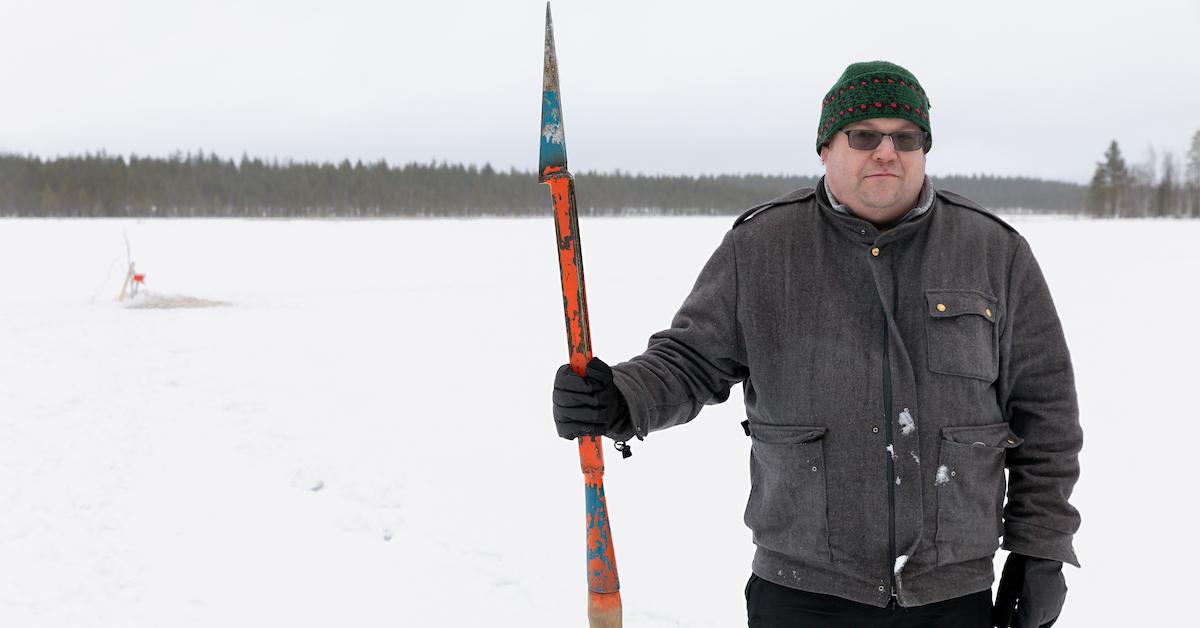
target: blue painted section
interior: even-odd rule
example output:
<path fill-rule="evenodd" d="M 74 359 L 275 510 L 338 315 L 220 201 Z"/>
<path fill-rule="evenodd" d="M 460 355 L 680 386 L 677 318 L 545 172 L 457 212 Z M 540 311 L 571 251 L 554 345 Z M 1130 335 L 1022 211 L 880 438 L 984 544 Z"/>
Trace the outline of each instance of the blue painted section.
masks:
<path fill-rule="evenodd" d="M 557 92 L 551 91 L 544 91 L 542 105 L 539 174 L 544 173 L 547 167 L 560 167 L 565 170 L 567 166 L 567 160 L 564 135 L 562 123 L 561 106 Z"/>
<path fill-rule="evenodd" d="M 608 549 L 612 544 L 608 534 L 609 530 L 607 513 L 605 505 L 603 487 L 585 485 L 585 496 L 589 542 L 587 549 L 587 557 L 589 589 L 593 591 L 607 593 L 619 590 L 616 582 L 605 582 L 604 574 L 616 574 L 615 565 L 608 560 Z M 594 546 L 590 542 L 592 530 L 598 530 L 600 534 L 597 542 Z M 603 569 L 593 569 L 594 565 Z"/>

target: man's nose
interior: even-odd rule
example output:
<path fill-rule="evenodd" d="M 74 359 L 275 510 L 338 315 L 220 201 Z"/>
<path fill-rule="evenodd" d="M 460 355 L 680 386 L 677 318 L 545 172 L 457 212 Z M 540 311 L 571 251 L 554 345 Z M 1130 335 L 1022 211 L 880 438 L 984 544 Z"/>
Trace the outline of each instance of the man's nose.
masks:
<path fill-rule="evenodd" d="M 894 139 L 889 135 L 882 137 L 879 146 L 873 151 L 872 158 L 877 161 L 891 161 L 897 159 L 897 154 L 894 145 Z"/>

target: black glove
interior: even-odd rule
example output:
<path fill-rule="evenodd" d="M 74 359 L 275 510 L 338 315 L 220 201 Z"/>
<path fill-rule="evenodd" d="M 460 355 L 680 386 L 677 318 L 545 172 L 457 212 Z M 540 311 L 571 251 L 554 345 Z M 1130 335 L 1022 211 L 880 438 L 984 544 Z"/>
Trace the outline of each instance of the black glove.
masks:
<path fill-rule="evenodd" d="M 1066 597 L 1067 589 L 1060 561 L 1030 557 L 1010 552 L 1003 569 L 992 614 L 993 624 L 999 628 L 1049 628 L 1057 621 Z"/>
<path fill-rule="evenodd" d="M 628 420 L 629 414 L 623 397 L 613 382 L 612 369 L 597 357 L 593 357 L 587 365 L 584 378 L 575 374 L 568 365 L 560 366 L 555 377 L 553 395 L 553 413 L 558 433 L 562 438 L 573 439 L 585 435 L 605 435 L 611 427 L 619 422 Z"/>

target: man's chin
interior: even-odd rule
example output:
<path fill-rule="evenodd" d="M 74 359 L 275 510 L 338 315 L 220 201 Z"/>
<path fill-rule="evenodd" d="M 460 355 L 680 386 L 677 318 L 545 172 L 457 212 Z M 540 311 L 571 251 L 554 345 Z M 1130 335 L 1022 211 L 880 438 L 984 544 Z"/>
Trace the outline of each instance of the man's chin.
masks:
<path fill-rule="evenodd" d="M 892 211 L 899 203 L 900 199 L 898 194 L 886 194 L 888 195 L 870 196 L 863 197 L 863 206 L 873 213 L 885 214 Z"/>
<path fill-rule="evenodd" d="M 893 197 L 899 195 L 901 187 L 900 179 L 893 177 L 872 177 L 864 180 L 863 184 L 861 187 L 862 196 L 868 199 L 877 199 L 883 197 Z"/>

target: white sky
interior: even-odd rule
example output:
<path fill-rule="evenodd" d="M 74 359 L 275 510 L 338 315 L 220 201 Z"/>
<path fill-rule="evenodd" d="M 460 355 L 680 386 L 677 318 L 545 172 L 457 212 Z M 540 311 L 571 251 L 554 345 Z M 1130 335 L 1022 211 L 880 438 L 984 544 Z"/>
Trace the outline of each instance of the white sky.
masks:
<path fill-rule="evenodd" d="M 912 70 L 931 96 L 935 143 L 928 166 L 932 174 L 987 172 L 1086 181 L 1111 138 L 1118 140 L 1131 163 L 1143 160 L 1150 146 L 1182 156 L 1200 123 L 1200 0 L 940 2 L 684 2 L 555 0 L 553 6 L 571 170 L 622 170 L 630 172 L 708 174 L 731 172 L 813 174 L 821 171 L 813 146 L 821 98 L 849 62 L 883 58 Z M 164 155 L 178 149 L 310 160 L 385 159 L 394 164 L 435 159 L 533 170 L 536 166 L 545 4 L 541 1 L 173 0 L 0 0 L 0 150 L 49 156 L 96 151 Z"/>

